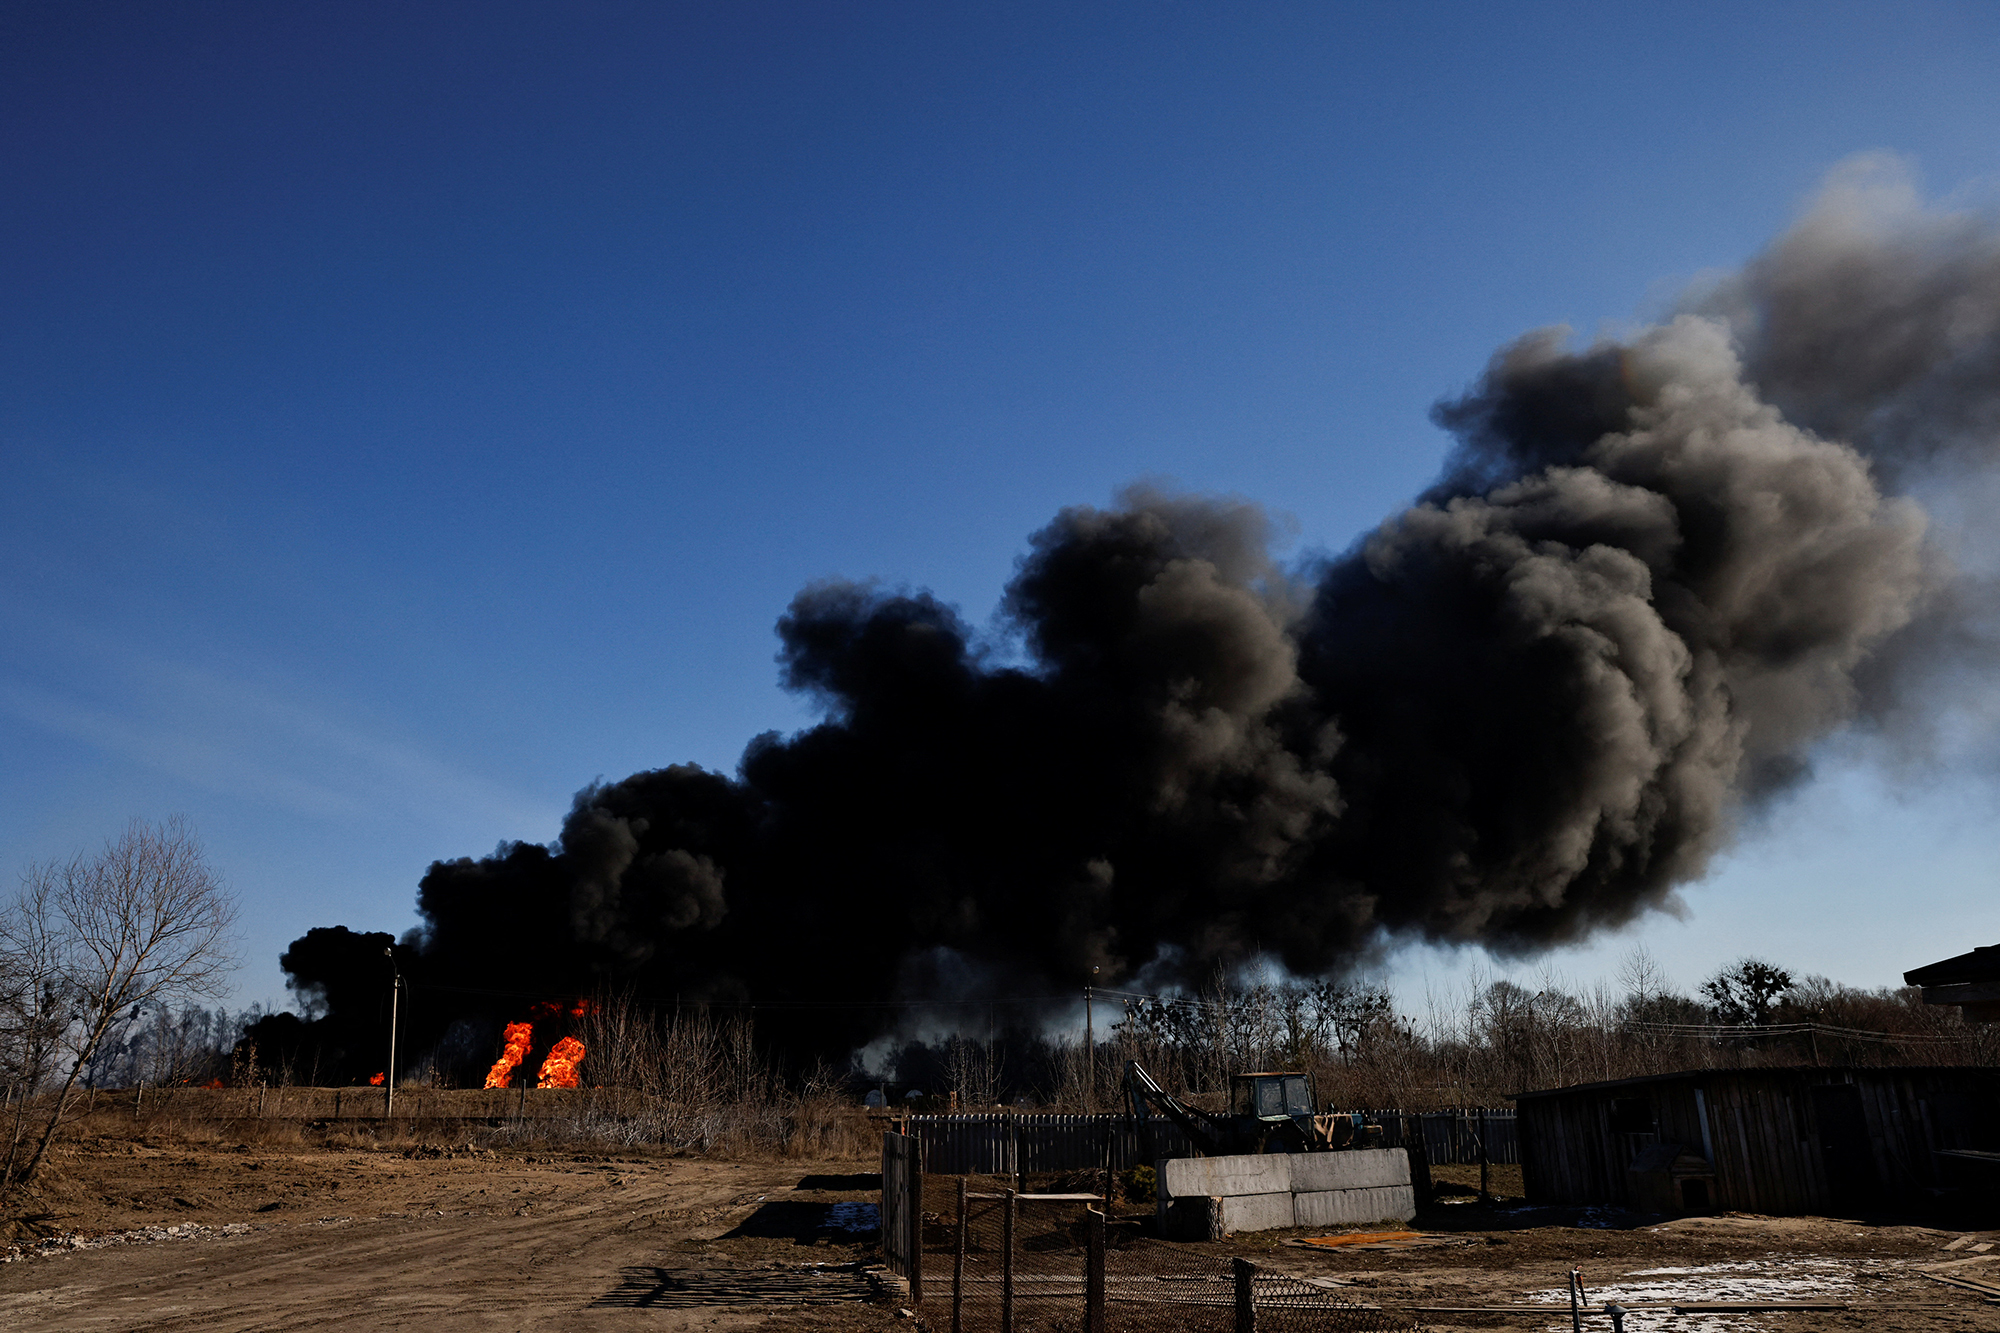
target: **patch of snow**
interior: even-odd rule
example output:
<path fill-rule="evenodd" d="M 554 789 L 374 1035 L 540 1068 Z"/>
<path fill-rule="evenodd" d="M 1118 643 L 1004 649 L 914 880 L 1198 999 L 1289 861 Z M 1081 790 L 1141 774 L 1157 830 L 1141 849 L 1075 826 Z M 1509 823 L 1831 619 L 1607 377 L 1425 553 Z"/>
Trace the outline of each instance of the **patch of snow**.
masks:
<path fill-rule="evenodd" d="M 1586 1296 L 1589 1310 L 1598 1311 L 1607 1303 L 1788 1301 L 1793 1300 L 1853 1300 L 1857 1295 L 1855 1279 L 1859 1271 L 1881 1269 L 1881 1260 L 1856 1262 L 1812 1258 L 1726 1262 L 1699 1266 L 1654 1268 L 1628 1272 L 1619 1280 L 1595 1285 L 1585 1271 Z M 1776 1326 L 1766 1321 L 1791 1317 L 1778 1313 L 1757 1313 L 1702 1315 L 1702 1333 L 1747 1333 Z M 1681 1320 L 1668 1309 L 1630 1311 L 1624 1324 L 1629 1333 L 1683 1327 Z M 1566 1307 L 1569 1299 L 1567 1289 L 1551 1289 L 1528 1294 L 1526 1300 Z M 1549 1333 L 1567 1333 L 1569 1322 L 1566 1317 L 1545 1326 Z"/>

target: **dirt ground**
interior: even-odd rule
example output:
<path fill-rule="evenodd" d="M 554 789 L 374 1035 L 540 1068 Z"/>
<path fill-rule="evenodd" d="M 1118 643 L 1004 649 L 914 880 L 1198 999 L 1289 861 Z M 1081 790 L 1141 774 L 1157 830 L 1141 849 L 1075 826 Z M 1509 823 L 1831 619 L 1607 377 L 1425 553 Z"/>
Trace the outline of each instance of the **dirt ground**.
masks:
<path fill-rule="evenodd" d="M 758 1162 L 398 1148 L 252 1147 L 98 1143 L 65 1152 L 31 1228 L 69 1238 L 142 1233 L 120 1243 L 42 1252 L 0 1266 L 0 1328 L 59 1330 L 298 1330 L 324 1328 L 459 1330 L 736 1329 L 861 1330 L 908 1325 L 856 1275 L 837 1273 L 820 1296 L 838 1304 L 786 1308 L 765 1302 L 680 1306 L 656 1298 L 670 1272 L 850 1265 L 880 1257 L 872 1234 L 850 1236 L 825 1226 L 832 1204 L 877 1202 L 877 1177 L 856 1163 Z"/>
<path fill-rule="evenodd" d="M 0 1265 L 0 1327 L 47 1330 L 292 1330 L 354 1327 L 431 1330 L 863 1330 L 912 1327 L 897 1298 L 858 1270 L 880 1260 L 873 1234 L 839 1229 L 873 1219 L 848 1205 L 876 1203 L 877 1180 L 867 1162 L 745 1161 L 420 1147 L 199 1144 L 95 1141 L 64 1151 L 34 1215 L 17 1221 L 10 1260 Z M 1354 1300 L 1406 1307 L 1550 1304 L 1550 1315 L 1421 1313 L 1429 1329 L 1568 1329 L 1563 1275 L 1580 1266 L 1592 1301 L 1834 1299 L 1869 1305 L 1869 1310 L 1711 1315 L 1634 1314 L 1628 1330 L 2000 1330 L 2000 1308 L 1921 1271 L 1940 1262 L 2000 1280 L 2000 1231 L 1970 1232 L 1895 1222 L 1722 1216 L 1648 1225 L 1618 1215 L 1478 1203 L 1468 1194 L 1428 1208 L 1417 1223 L 1431 1243 L 1403 1251 L 1316 1250 L 1292 1244 L 1302 1233 L 1249 1235 L 1210 1249 L 1249 1256 L 1268 1269 L 1348 1282 Z M 1495 1193 L 1519 1184 L 1496 1173 Z"/>

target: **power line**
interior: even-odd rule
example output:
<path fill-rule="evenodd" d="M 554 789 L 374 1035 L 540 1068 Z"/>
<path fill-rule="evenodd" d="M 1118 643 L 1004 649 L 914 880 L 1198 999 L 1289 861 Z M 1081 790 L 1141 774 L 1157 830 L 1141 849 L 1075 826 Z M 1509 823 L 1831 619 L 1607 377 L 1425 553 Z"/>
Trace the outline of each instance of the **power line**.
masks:
<path fill-rule="evenodd" d="M 732 1008 L 766 1010 L 808 1010 L 982 1008 L 993 1005 L 1043 1005 L 1073 1002 L 1080 998 L 1075 995 L 1006 997 L 954 1000 L 928 999 L 881 1000 L 821 998 L 786 1000 L 719 999 L 697 1000 L 682 996 L 630 995 L 617 994 L 616 998 L 654 1006 L 678 1005 L 691 1008 Z M 549 992 L 455 986 L 433 983 L 406 982 L 407 989 L 519 999 L 540 1003 L 549 1001 Z"/>
<path fill-rule="evenodd" d="M 1631 1021 L 1621 1025 L 1625 1030 L 1664 1035 L 1695 1037 L 1828 1035 L 1845 1039 L 1884 1042 L 1917 1042 L 1950 1043 L 1977 1039 L 1975 1034 L 1909 1034 L 1853 1029 L 1818 1023 L 1773 1024 L 1764 1026 L 1683 1024 Z"/>

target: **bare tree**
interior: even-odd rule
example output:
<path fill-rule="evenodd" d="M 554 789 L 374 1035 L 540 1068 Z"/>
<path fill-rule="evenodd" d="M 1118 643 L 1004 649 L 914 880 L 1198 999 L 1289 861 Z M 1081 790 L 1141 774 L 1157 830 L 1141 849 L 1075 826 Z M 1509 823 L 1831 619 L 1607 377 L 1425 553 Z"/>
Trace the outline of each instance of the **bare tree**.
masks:
<path fill-rule="evenodd" d="M 29 1186 L 42 1164 L 78 1081 L 109 1035 L 145 1005 L 221 994 L 223 978 L 233 964 L 230 946 L 236 906 L 186 819 L 174 817 L 156 825 L 137 820 L 97 852 L 80 852 L 67 862 L 38 864 L 25 871 L 22 891 L 0 927 L 0 954 L 33 951 L 40 972 L 35 984 L 60 998 L 66 1071 L 32 1154 L 18 1169 L 11 1155 L 0 1188 Z"/>
<path fill-rule="evenodd" d="M 1638 942 L 1629 950 L 1621 961 L 1618 972 L 1619 979 L 1626 987 L 1629 1007 L 1636 1012 L 1646 1012 L 1656 999 L 1668 991 L 1669 984 L 1663 968 L 1643 942 Z"/>
<path fill-rule="evenodd" d="M 953 1035 L 945 1045 L 944 1058 L 948 1086 L 957 1096 L 961 1109 L 994 1105 L 1000 1100 L 1002 1062 L 994 1043 Z M 1079 1086 L 1075 1101 L 1082 1102 L 1081 1086 L 1087 1074 L 1088 1055 L 1079 1051 L 1080 1059 L 1073 1061 L 1077 1069 L 1064 1068 L 1063 1073 L 1074 1077 L 1064 1079 L 1065 1084 L 1072 1081 Z"/>
<path fill-rule="evenodd" d="M 4 1068 L 9 1103 L 7 1152 L 0 1166 L 0 1186 L 11 1180 L 21 1151 L 30 1097 L 49 1082 L 58 1065 L 62 1039 L 72 1014 L 61 974 L 62 946 L 53 929 L 52 883 L 28 877 L 17 900 L 0 914 L 0 1066 Z"/>

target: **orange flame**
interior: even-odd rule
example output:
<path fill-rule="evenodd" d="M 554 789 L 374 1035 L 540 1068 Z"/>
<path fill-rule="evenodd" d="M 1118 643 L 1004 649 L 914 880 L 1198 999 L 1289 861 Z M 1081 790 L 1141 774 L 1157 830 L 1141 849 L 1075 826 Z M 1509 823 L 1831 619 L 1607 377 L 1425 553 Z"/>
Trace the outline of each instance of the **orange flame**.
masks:
<path fill-rule="evenodd" d="M 386 1076 L 385 1072 L 379 1072 L 369 1079 L 369 1086 L 383 1086 L 386 1080 Z"/>
<path fill-rule="evenodd" d="M 577 1067 L 585 1056 L 585 1045 L 573 1037 L 564 1037 L 556 1043 L 541 1067 L 537 1085 L 538 1089 L 579 1087 Z"/>
<path fill-rule="evenodd" d="M 491 1089 L 507 1087 L 514 1070 L 528 1054 L 532 1037 L 532 1024 L 521 1022 L 507 1025 L 504 1032 L 504 1046 L 502 1055 L 493 1065 L 485 1081 L 485 1087 Z"/>

